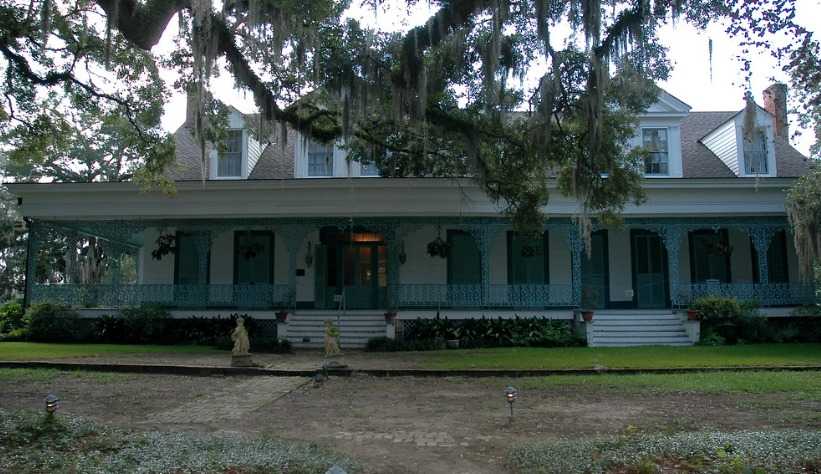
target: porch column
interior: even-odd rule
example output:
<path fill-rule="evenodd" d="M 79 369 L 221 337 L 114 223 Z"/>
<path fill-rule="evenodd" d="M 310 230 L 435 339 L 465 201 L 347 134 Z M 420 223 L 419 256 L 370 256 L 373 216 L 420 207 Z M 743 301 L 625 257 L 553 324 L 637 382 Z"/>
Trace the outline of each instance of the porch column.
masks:
<path fill-rule="evenodd" d="M 23 307 L 26 308 L 33 302 L 33 294 L 36 277 L 36 268 L 37 258 L 41 245 L 42 235 L 39 222 L 34 220 L 30 220 L 27 241 L 27 254 L 26 265 L 25 288 Z"/>
<path fill-rule="evenodd" d="M 288 248 L 288 283 L 289 301 L 292 307 L 295 308 L 296 302 L 296 278 L 297 258 L 299 249 L 305 237 L 310 230 L 309 226 L 297 224 L 287 224 L 275 229 L 280 232 L 284 239 Z"/>
<path fill-rule="evenodd" d="M 757 254 L 759 281 L 762 284 L 769 284 L 769 271 L 768 252 L 772 238 L 776 231 L 774 227 L 768 227 L 753 226 L 747 229 L 747 230 Z"/>
<path fill-rule="evenodd" d="M 681 237 L 684 230 L 680 225 L 671 224 L 663 226 L 660 230 L 667 253 L 668 263 L 668 271 L 670 290 L 671 305 L 675 307 L 680 304 L 680 294 L 679 290 L 680 282 L 680 257 Z"/>
<path fill-rule="evenodd" d="M 577 307 L 581 305 L 582 283 L 582 261 L 583 243 L 577 227 L 571 224 L 568 229 L 567 239 L 571 255 L 572 297 L 572 304 Z"/>
<path fill-rule="evenodd" d="M 112 289 L 113 307 L 119 307 L 121 302 L 120 290 L 121 278 L 121 263 L 122 253 L 116 251 L 112 251 L 109 269 L 111 272 L 111 285 Z"/>
<path fill-rule="evenodd" d="M 389 310 L 397 310 L 399 306 L 398 295 L 399 295 L 400 267 L 399 255 L 401 240 L 401 234 L 397 226 L 392 226 L 383 230 L 383 235 L 386 245 L 386 253 L 387 265 L 386 269 L 387 289 L 387 306 Z"/>

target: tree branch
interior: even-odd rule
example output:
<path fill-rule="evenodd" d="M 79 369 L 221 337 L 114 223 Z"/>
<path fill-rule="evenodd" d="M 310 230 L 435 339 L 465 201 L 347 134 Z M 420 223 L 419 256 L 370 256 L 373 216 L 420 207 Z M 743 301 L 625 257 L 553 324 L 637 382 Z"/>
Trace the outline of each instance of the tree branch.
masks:
<path fill-rule="evenodd" d="M 190 8 L 190 2 L 186 0 L 150 0 L 141 3 L 136 0 L 96 0 L 97 4 L 105 11 L 113 25 L 130 41 L 136 46 L 145 50 L 149 50 L 158 43 L 168 24 L 175 14 L 186 8 Z M 116 14 L 116 18 L 112 17 Z"/>

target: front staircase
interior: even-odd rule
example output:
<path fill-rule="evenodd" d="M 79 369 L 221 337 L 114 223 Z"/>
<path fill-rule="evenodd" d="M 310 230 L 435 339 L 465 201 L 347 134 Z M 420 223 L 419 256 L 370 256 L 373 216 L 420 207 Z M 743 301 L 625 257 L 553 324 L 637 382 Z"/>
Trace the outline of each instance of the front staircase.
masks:
<path fill-rule="evenodd" d="M 345 312 L 337 311 L 300 310 L 288 316 L 287 331 L 287 339 L 294 348 L 313 348 L 318 349 L 324 347 L 325 321 L 330 320 L 340 328 L 340 345 L 343 351 L 344 349 L 364 348 L 368 340 L 375 337 L 386 336 L 384 311 L 349 311 Z"/>
<path fill-rule="evenodd" d="M 688 346 L 692 345 L 681 318 L 669 310 L 631 310 L 627 311 L 607 310 L 595 311 L 591 329 L 588 329 L 588 345 L 594 347 L 619 347 L 656 345 L 675 346 Z"/>

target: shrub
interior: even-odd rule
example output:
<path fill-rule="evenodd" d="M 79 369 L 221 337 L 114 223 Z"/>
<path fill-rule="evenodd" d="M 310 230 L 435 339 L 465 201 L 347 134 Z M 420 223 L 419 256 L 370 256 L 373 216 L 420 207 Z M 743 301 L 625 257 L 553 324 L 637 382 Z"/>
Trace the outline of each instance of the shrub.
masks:
<path fill-rule="evenodd" d="M 119 312 L 122 319 L 124 342 L 139 344 L 150 343 L 170 343 L 177 342 L 170 331 L 167 331 L 167 322 L 170 318 L 170 315 L 164 307 L 157 305 L 143 305 L 143 306 L 131 308 L 124 308 Z"/>
<path fill-rule="evenodd" d="M 496 319 L 488 318 L 457 320 L 450 320 L 438 317 L 430 319 L 419 319 L 407 322 L 407 329 L 402 332 L 402 343 L 398 345 L 375 341 L 372 350 L 426 350 L 443 348 L 445 339 L 459 339 L 461 347 L 468 348 L 523 346 L 546 347 L 575 346 L 584 344 L 584 340 L 575 334 L 570 321 L 541 318 L 528 318 Z"/>
<path fill-rule="evenodd" d="M 28 329 L 29 338 L 34 341 L 45 342 L 74 342 L 90 339 L 91 335 L 89 321 L 80 320 L 78 313 L 66 306 L 45 303 L 31 305 L 25 313 L 25 318 Z"/>
<path fill-rule="evenodd" d="M 10 333 L 11 332 L 25 327 L 24 312 L 21 303 L 18 301 L 11 301 L 0 306 L 0 334 Z"/>
<path fill-rule="evenodd" d="M 740 342 L 821 342 L 821 319 L 810 307 L 797 309 L 791 317 L 779 317 L 767 318 L 760 315 L 754 303 L 740 302 L 732 298 L 706 297 L 696 301 L 691 307 L 701 313 L 702 319 L 700 344 L 708 345 L 734 344 Z"/>
<path fill-rule="evenodd" d="M 741 340 L 758 341 L 761 336 L 766 335 L 766 320 L 758 315 L 757 307 L 754 303 L 746 302 L 740 302 L 736 299 L 712 296 L 700 298 L 693 303 L 690 309 L 696 310 L 701 316 L 701 329 L 704 334 L 714 333 L 730 344 L 734 344 Z M 719 340 L 714 338 L 713 342 Z"/>

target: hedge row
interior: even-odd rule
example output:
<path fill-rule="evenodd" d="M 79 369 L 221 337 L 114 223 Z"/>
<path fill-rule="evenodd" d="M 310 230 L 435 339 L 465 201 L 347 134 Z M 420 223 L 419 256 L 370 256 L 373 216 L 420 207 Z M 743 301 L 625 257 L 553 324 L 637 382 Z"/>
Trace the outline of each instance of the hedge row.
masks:
<path fill-rule="evenodd" d="M 172 318 L 165 308 L 158 306 L 147 306 L 123 309 L 118 314 L 92 318 L 81 318 L 77 312 L 67 307 L 45 303 L 33 305 L 24 313 L 22 326 L 9 334 L 11 338 L 42 342 L 74 342 L 130 344 L 194 344 L 215 346 L 224 349 L 231 349 L 233 345 L 229 337 L 238 317 L 243 317 L 249 334 L 253 352 L 290 352 L 290 346 L 287 341 L 278 341 L 274 326 L 270 326 L 273 333 L 260 322 L 246 315 L 234 314 L 227 318 L 208 318 L 204 317 Z"/>
<path fill-rule="evenodd" d="M 374 338 L 367 344 L 367 349 L 372 351 L 433 350 L 446 348 L 448 341 L 458 340 L 458 346 L 464 348 L 506 347 L 517 346 L 550 347 L 580 346 L 585 344 L 584 338 L 577 335 L 573 330 L 572 322 L 568 320 L 553 320 L 545 318 L 488 318 L 453 320 L 437 317 L 429 319 L 404 320 L 400 322 L 403 326 L 398 339 L 394 341 L 383 338 Z"/>
<path fill-rule="evenodd" d="M 701 319 L 701 344 L 714 345 L 745 343 L 760 343 L 821 342 L 821 316 L 817 307 L 804 308 L 800 316 L 769 318 L 760 315 L 756 304 L 731 298 L 711 297 L 697 299 L 689 309 L 699 312 Z"/>

